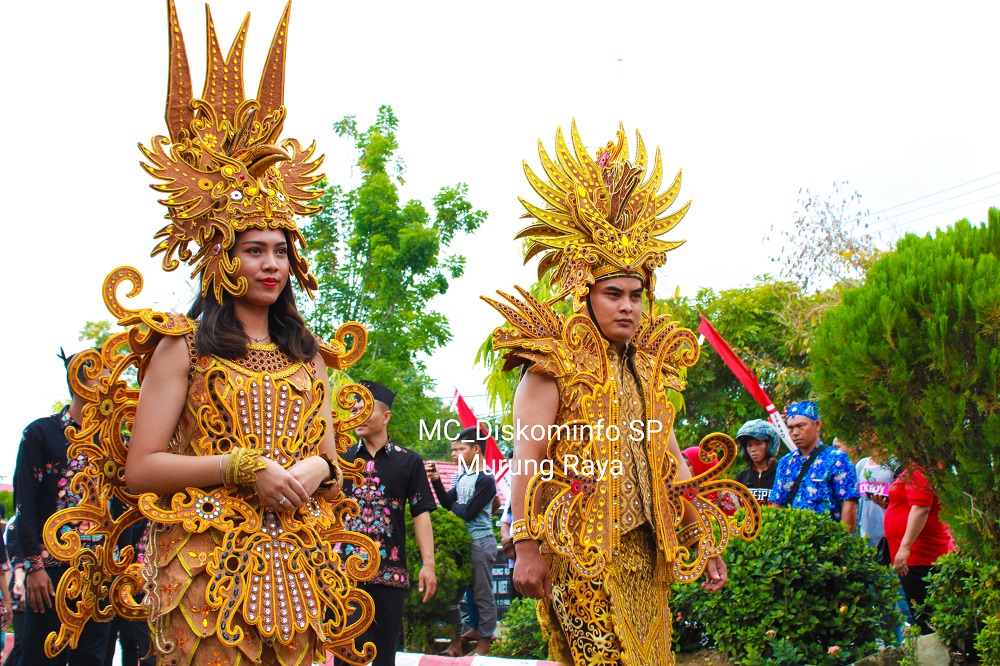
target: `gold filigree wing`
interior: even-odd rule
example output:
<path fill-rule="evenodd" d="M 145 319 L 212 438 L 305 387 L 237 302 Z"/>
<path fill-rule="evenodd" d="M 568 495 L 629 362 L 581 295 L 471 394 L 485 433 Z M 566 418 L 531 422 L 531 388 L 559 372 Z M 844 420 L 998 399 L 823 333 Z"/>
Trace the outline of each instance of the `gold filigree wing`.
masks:
<path fill-rule="evenodd" d="M 681 392 L 685 386 L 683 379 L 685 370 L 696 364 L 700 354 L 700 348 L 695 335 L 688 329 L 682 327 L 668 315 L 662 315 L 652 319 L 644 319 L 633 336 L 632 341 L 638 352 L 648 357 L 655 372 L 649 373 L 653 378 L 654 390 L 670 388 Z"/>
<path fill-rule="evenodd" d="M 603 449 L 609 443 L 596 438 L 590 420 L 574 420 L 555 427 L 548 445 L 546 460 L 530 480 L 526 488 L 524 513 L 529 536 L 536 539 L 544 538 L 553 551 L 567 558 L 580 575 L 591 577 L 600 574 L 613 547 L 611 531 L 607 529 L 609 519 L 612 515 L 613 491 L 609 480 L 616 471 L 608 469 L 610 458 Z M 613 392 L 613 382 L 595 392 L 595 400 L 609 404 Z"/>
<path fill-rule="evenodd" d="M 52 632 L 45 638 L 44 651 L 50 659 L 66 648 L 74 649 L 78 646 L 80 637 L 84 627 L 88 621 L 107 622 L 115 617 L 115 609 L 110 605 L 99 603 L 108 596 L 112 579 L 110 574 L 104 567 L 104 563 L 115 558 L 108 552 L 113 549 L 101 544 L 93 550 L 85 549 L 81 550 L 74 565 L 65 572 L 60 580 L 56 590 L 56 602 L 53 606 L 61 624 L 57 632 Z M 58 601 L 69 599 L 76 600 L 75 604 L 71 605 Z"/>
<path fill-rule="evenodd" d="M 148 149 L 140 143 L 139 148 L 148 162 L 141 162 L 142 168 L 151 176 L 161 182 L 153 184 L 152 188 L 167 195 L 160 203 L 168 208 L 167 218 L 171 221 L 154 236 L 160 240 L 151 255 L 163 254 L 162 267 L 169 272 L 176 269 L 181 261 L 189 261 L 192 255 L 187 245 L 192 241 L 204 246 L 217 235 L 221 235 L 221 248 L 231 247 L 235 232 L 229 224 L 211 214 L 218 205 L 232 195 L 242 198 L 243 194 L 235 184 L 235 178 L 242 174 L 246 179 L 245 167 L 235 161 L 220 168 L 214 164 L 208 168 L 199 168 L 182 157 L 183 144 L 173 143 L 168 137 L 158 136 L 152 139 Z"/>
<path fill-rule="evenodd" d="M 536 365 L 536 370 L 553 377 L 561 377 L 572 371 L 572 362 L 568 355 L 564 339 L 565 326 L 562 318 L 550 305 L 539 301 L 523 288 L 515 286 L 521 298 L 497 291 L 504 301 L 481 297 L 502 315 L 510 325 L 496 328 L 493 334 L 493 349 L 506 351 L 504 372 L 527 361 Z"/>
<path fill-rule="evenodd" d="M 367 332 L 363 325 L 356 322 L 346 322 L 339 327 L 333 340 L 328 342 L 320 340 L 320 353 L 329 368 L 343 371 L 355 364 L 362 356 L 367 346 Z M 349 338 L 351 342 L 349 349 L 348 344 Z"/>
<path fill-rule="evenodd" d="M 362 405 L 358 413 L 339 418 L 335 412 L 333 427 L 336 434 L 336 444 L 339 463 L 345 479 L 350 481 L 356 486 L 362 485 L 364 481 L 362 470 L 365 464 L 364 460 L 359 458 L 349 462 L 343 457 L 352 441 L 350 433 L 360 425 L 366 422 L 371 415 L 374 404 L 374 399 L 366 387 L 356 383 L 349 383 L 337 389 L 335 406 L 342 412 L 352 410 L 356 402 L 356 398 L 360 399 Z"/>
<path fill-rule="evenodd" d="M 316 173 L 323 163 L 324 156 L 315 157 L 316 145 L 314 141 L 305 150 L 298 140 L 290 138 L 283 141 L 281 145 L 289 155 L 290 159 L 279 163 L 273 167 L 279 175 L 279 181 L 287 199 L 288 206 L 298 215 L 310 215 L 322 209 L 321 205 L 309 205 L 324 193 L 324 189 L 315 187 L 323 180 L 323 175 Z"/>
<path fill-rule="evenodd" d="M 184 316 L 126 309 L 117 300 L 117 288 L 124 282 L 131 282 L 130 298 L 140 293 L 143 277 L 133 268 L 123 267 L 111 272 L 104 282 L 104 297 L 109 309 L 130 330 L 111 336 L 101 347 L 76 354 L 68 370 L 73 391 L 84 400 L 80 425 L 66 429 L 71 465 L 77 466 L 69 490 L 80 498 L 76 505 L 52 514 L 42 531 L 47 550 L 55 557 L 67 563 L 69 571 L 57 591 L 56 608 L 66 615 L 59 635 L 50 637 L 50 649 L 57 651 L 75 645 L 87 620 L 106 621 L 116 614 L 134 619 L 146 618 L 147 612 L 133 597 L 142 585 L 133 547 L 127 546 L 116 554 L 113 547 L 125 531 L 142 518 L 137 495 L 130 492 L 123 478 L 139 392 L 138 387 L 153 349 L 164 335 L 183 335 L 193 330 L 193 324 Z M 79 531 L 81 522 L 88 537 L 101 537 L 97 547 L 83 544 Z"/>
<path fill-rule="evenodd" d="M 150 493 L 143 494 L 139 499 L 139 508 L 144 516 L 150 520 L 160 524 L 182 524 L 185 531 L 200 533 L 212 527 L 221 531 L 231 531 L 254 532 L 260 529 L 261 521 L 257 510 L 241 500 L 235 489 L 220 486 L 210 491 L 206 491 L 198 488 L 189 488 L 172 496 L 169 509 L 161 508 L 157 495 Z"/>
<path fill-rule="evenodd" d="M 696 519 L 683 526 L 677 537 L 678 545 L 672 565 L 672 573 L 675 580 L 682 582 L 692 581 L 703 573 L 709 559 L 722 555 L 733 535 L 748 540 L 758 536 L 761 524 L 761 512 L 759 504 L 746 487 L 732 480 L 719 478 L 737 458 L 737 448 L 734 441 L 725 434 L 713 433 L 702 440 L 699 446 L 701 459 L 707 463 L 718 458 L 718 463 L 703 473 L 685 481 L 674 480 L 668 485 L 672 509 L 676 514 L 678 527 L 686 507 L 692 509 Z M 717 492 L 729 492 L 737 496 L 745 511 L 742 522 L 726 516 L 709 497 Z"/>
<path fill-rule="evenodd" d="M 362 563 L 360 555 L 352 554 L 342 560 L 334 545 L 327 540 L 316 544 L 309 552 L 310 561 L 316 566 L 316 578 L 319 594 L 326 602 L 327 613 L 323 624 L 324 648 L 338 655 L 347 663 L 360 666 L 371 662 L 375 652 L 373 643 L 365 643 L 360 652 L 355 649 L 353 641 L 367 630 L 374 618 L 374 604 L 370 596 L 356 585 L 355 581 L 369 580 L 377 571 L 380 558 L 372 557 Z M 343 532 L 342 546 L 347 540 L 357 548 L 364 548 L 369 553 L 378 553 L 375 543 L 362 535 L 353 535 Z"/>

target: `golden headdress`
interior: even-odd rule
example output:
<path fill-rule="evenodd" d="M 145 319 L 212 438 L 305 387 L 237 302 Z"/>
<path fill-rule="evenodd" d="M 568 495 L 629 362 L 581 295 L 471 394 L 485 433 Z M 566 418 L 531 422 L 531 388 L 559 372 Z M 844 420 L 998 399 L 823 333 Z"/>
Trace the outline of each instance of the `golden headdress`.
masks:
<path fill-rule="evenodd" d="M 556 162 L 551 159 L 539 140 L 539 156 L 548 181 L 538 177 L 525 162 L 524 169 L 531 186 L 545 201 L 544 209 L 520 199 L 527 211 L 523 218 L 533 218 L 536 222 L 519 232 L 514 238 L 526 238 L 525 263 L 538 254 L 543 254 L 538 267 L 539 280 L 553 268 L 550 279 L 559 292 L 559 299 L 572 293 L 576 310 L 581 311 L 590 285 L 597 281 L 614 277 L 633 276 L 642 280 L 652 301 L 656 268 L 665 264 L 667 252 L 681 245 L 684 241 L 667 241 L 658 237 L 672 229 L 686 215 L 690 202 L 671 214 L 662 216 L 677 197 L 681 182 L 680 170 L 668 190 L 658 194 L 663 174 L 660 152 L 657 147 L 651 172 L 644 182 L 647 155 L 640 133 L 636 131 L 637 147 L 634 161 L 629 161 L 629 149 L 623 126 L 619 126 L 616 142 L 609 142 L 591 158 L 578 133 L 574 119 L 571 128 L 571 138 L 575 155 L 569 150 L 560 127 L 556 135 Z"/>
<path fill-rule="evenodd" d="M 240 263 L 229 255 L 236 233 L 253 228 L 284 229 L 288 235 L 291 269 L 301 286 L 311 295 L 318 285 L 296 247 L 305 243 L 293 216 L 314 214 L 322 207 L 309 204 L 323 193 L 312 188 L 323 176 L 315 173 L 322 162 L 322 155 L 314 159 L 315 143 L 304 149 L 296 139 L 278 140 L 287 109 L 283 105 L 284 65 L 290 4 L 286 5 L 269 50 L 256 99 L 244 99 L 243 54 L 249 19 L 248 13 L 226 57 L 222 56 L 210 11 L 206 5 L 208 48 L 206 80 L 201 98 L 194 98 L 184 41 L 173 0 L 168 0 L 170 57 L 166 120 L 170 137 L 154 136 L 149 148 L 139 145 L 148 162 L 141 166 L 160 182 L 151 186 L 169 196 L 159 202 L 167 207 L 170 222 L 154 236 L 160 240 L 151 255 L 163 254 L 162 268 L 172 272 L 183 260 L 194 267 L 191 277 L 201 276 L 203 297 L 211 290 L 219 301 L 224 290 L 237 297 L 246 292 L 247 280 L 235 277 Z M 199 247 L 193 254 L 189 246 L 193 241 Z"/>

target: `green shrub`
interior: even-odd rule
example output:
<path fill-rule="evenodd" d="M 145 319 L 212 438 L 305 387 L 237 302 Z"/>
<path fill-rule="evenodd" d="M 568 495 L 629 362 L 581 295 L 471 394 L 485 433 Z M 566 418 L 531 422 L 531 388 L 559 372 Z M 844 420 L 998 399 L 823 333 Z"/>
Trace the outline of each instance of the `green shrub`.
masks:
<path fill-rule="evenodd" d="M 864 286 L 844 292 L 842 303 L 825 314 L 810 353 L 813 363 L 813 385 L 820 398 L 825 426 L 855 442 L 879 442 L 903 464 L 913 461 L 921 466 L 942 500 L 944 518 L 967 551 L 987 560 L 1000 559 L 1000 420 L 1000 232 L 1000 210 L 991 207 L 987 224 L 974 226 L 964 219 L 932 236 L 908 235 L 870 268 Z"/>
<path fill-rule="evenodd" d="M 983 628 L 976 638 L 975 647 L 979 655 L 982 666 L 996 666 L 1000 665 L 1000 613 L 987 617 L 984 622 Z"/>
<path fill-rule="evenodd" d="M 760 535 L 753 541 L 732 540 L 725 556 L 729 572 L 729 583 L 721 592 L 707 593 L 697 584 L 674 586 L 674 609 L 683 609 L 675 620 L 675 632 L 682 633 L 684 622 L 699 623 L 720 650 L 726 651 L 734 662 L 750 666 L 789 664 L 841 664 L 853 662 L 876 650 L 876 641 L 891 642 L 900 618 L 894 606 L 899 581 L 888 569 L 875 563 L 875 551 L 866 542 L 848 534 L 841 524 L 809 511 L 763 507 L 763 523 Z"/>
<path fill-rule="evenodd" d="M 937 560 L 935 573 L 928 578 L 928 592 L 926 601 L 931 611 L 931 621 L 939 637 L 952 649 L 970 654 L 977 638 L 984 630 L 987 620 L 1000 612 L 1000 566 L 995 562 L 988 562 L 957 551 L 945 555 Z M 984 644 L 998 639 L 987 636 L 984 640 Z"/>
<path fill-rule="evenodd" d="M 430 513 L 433 528 L 435 551 L 435 571 L 437 579 L 437 589 L 435 594 L 426 604 L 422 602 L 423 594 L 418 589 L 418 577 L 422 562 L 419 548 L 414 535 L 411 516 L 407 506 L 406 515 L 407 563 L 411 578 L 411 587 L 404 601 L 404 634 L 407 647 L 410 651 L 426 652 L 433 647 L 435 637 L 453 637 L 453 629 L 444 622 L 447 613 L 452 609 L 459 594 L 472 583 L 471 538 L 463 520 L 446 510 L 440 508 Z"/>
<path fill-rule="evenodd" d="M 536 600 L 528 598 L 519 598 L 513 600 L 503 619 L 504 630 L 501 639 L 494 643 L 491 653 L 495 656 L 502 657 L 528 659 L 545 659 L 547 655 L 547 646 L 548 642 L 543 636 L 536 614 Z"/>

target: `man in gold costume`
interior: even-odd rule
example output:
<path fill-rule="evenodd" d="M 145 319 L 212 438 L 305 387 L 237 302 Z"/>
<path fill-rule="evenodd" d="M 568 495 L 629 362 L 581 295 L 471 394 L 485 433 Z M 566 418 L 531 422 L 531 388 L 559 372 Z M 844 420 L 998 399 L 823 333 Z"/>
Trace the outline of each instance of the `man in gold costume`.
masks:
<path fill-rule="evenodd" d="M 735 443 L 725 435 L 712 434 L 701 442 L 701 456 L 719 455 L 722 463 L 692 479 L 673 433 L 675 410 L 667 392 L 683 390 L 682 371 L 697 362 L 698 344 L 694 335 L 665 316 L 653 317 L 655 269 L 665 264 L 666 252 L 681 244 L 658 238 L 679 223 L 691 204 L 665 215 L 680 190 L 680 173 L 667 190 L 659 194 L 662 172 L 659 150 L 646 179 L 647 155 L 639 134 L 636 156 L 631 161 L 624 129 L 591 159 L 573 123 L 571 151 L 559 129 L 554 161 L 540 144 L 539 153 L 547 179 L 539 178 L 525 165 L 528 181 L 545 202 L 541 207 L 522 200 L 532 224 L 517 235 L 527 239 L 526 260 L 541 254 L 538 276 L 551 282 L 558 296 L 544 303 L 518 287 L 519 297 L 502 294 L 503 301 L 487 299 L 509 322 L 494 332 L 493 347 L 505 352 L 505 369 L 522 368 L 522 378 L 514 397 L 515 465 L 512 533 L 517 554 L 513 583 L 524 594 L 538 599 L 539 621 L 550 636 L 550 657 L 566 664 L 646 666 L 672 663 L 669 585 L 705 576 L 704 588 L 718 591 L 728 582 L 722 555 L 731 534 L 750 539 L 759 531 L 760 508 L 742 485 L 717 478 L 736 457 Z M 748 508 L 742 523 L 729 519 L 704 497 L 721 489 L 738 493 Z M 569 316 L 562 316 L 554 306 L 567 297 L 573 304 Z"/>
<path fill-rule="evenodd" d="M 141 290 L 142 276 L 129 266 L 113 270 L 104 283 L 104 302 L 127 332 L 112 336 L 101 349 L 80 353 L 70 365 L 74 390 L 85 401 L 79 426 L 67 428 L 70 457 L 83 456 L 88 466 L 71 481 L 78 505 L 55 513 L 42 530 L 48 554 L 68 565 L 55 593 L 61 629 L 45 640 L 49 657 L 77 644 L 87 622 L 106 622 L 116 614 L 129 620 L 149 619 L 153 649 L 159 666 L 301 665 L 326 660 L 327 651 L 356 666 L 370 662 L 376 653 L 371 643 L 354 646 L 374 616 L 371 597 L 356 586 L 376 573 L 380 558 L 340 557 L 336 542 L 378 553 L 369 537 L 344 530 L 344 520 L 358 513 L 358 504 L 341 493 L 342 475 L 361 481 L 360 466 L 342 462 L 351 430 L 369 418 L 374 402 L 366 388 L 351 383 L 334 396 L 345 411 L 359 394 L 365 406 L 349 419 L 337 419 L 332 412 L 327 368 L 347 369 L 362 356 L 367 332 L 359 324 L 345 323 L 331 342 L 316 339 L 297 310 L 293 282 L 311 295 L 318 285 L 300 252 L 304 242 L 295 218 L 317 212 L 320 157 L 294 139 L 279 139 L 286 113 L 282 94 L 290 8 L 286 6 L 272 40 L 255 100 L 243 96 L 243 57 L 249 14 L 224 57 L 209 12 L 207 78 L 201 97 L 194 97 L 183 38 L 173 1 L 168 0 L 170 58 L 166 115 L 168 133 L 141 147 L 146 172 L 156 180 L 169 221 L 157 234 L 153 256 L 162 254 L 165 271 L 189 262 L 201 288 L 188 315 L 126 309 L 117 299 L 118 286 L 132 283 L 131 298 Z M 136 564 L 134 548 L 113 549 L 123 532 L 144 517 L 151 523 L 145 564 Z M 103 535 L 103 542 L 89 550 L 62 528 L 83 521 L 92 525 L 89 536 Z M 121 516 L 109 512 L 112 498 L 126 505 Z M 138 390 L 128 377 L 137 370 Z"/>

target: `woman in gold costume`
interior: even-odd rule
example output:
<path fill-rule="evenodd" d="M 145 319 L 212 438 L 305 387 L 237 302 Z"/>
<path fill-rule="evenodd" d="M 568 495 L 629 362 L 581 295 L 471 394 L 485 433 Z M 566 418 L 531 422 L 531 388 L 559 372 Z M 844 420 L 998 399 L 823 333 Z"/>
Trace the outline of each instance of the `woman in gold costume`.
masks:
<path fill-rule="evenodd" d="M 315 660 L 325 617 L 318 612 L 326 591 L 314 575 L 303 575 L 309 567 L 304 555 L 326 547 L 322 536 L 303 520 L 313 497 L 319 493 L 332 500 L 339 492 L 335 430 L 327 427 L 317 445 L 308 446 L 304 435 L 321 422 L 332 423 L 325 363 L 316 341 L 297 312 L 291 287 L 286 234 L 280 229 L 253 229 L 237 234 L 232 254 L 240 266 L 235 276 L 247 279 L 247 292 L 238 298 L 225 293 L 221 304 L 211 295 L 199 297 L 189 314 L 201 317 L 184 336 L 166 336 L 156 345 L 142 382 L 124 478 L 132 492 L 169 496 L 190 488 L 232 487 L 260 520 L 263 538 L 242 540 L 216 528 L 194 533 L 182 523 L 153 524 L 147 557 L 156 650 L 163 655 L 161 664 L 256 662 L 271 652 L 286 666 Z M 220 571 L 229 576 L 248 566 L 258 573 L 245 581 L 242 618 L 222 617 L 223 626 L 217 628 L 218 615 L 208 600 L 225 592 L 213 579 Z M 203 514 L 225 510 L 225 505 L 210 497 L 195 509 Z M 257 440 L 238 446 L 233 431 L 238 423 Z M 225 635 L 243 634 L 237 646 L 226 646 Z"/>
<path fill-rule="evenodd" d="M 172 0 L 168 0 L 170 63 L 166 118 L 169 134 L 140 147 L 168 212 L 168 224 L 158 233 L 153 255 L 162 254 L 166 271 L 188 261 L 202 289 L 188 315 L 126 309 L 117 299 L 118 286 L 129 281 L 136 296 L 143 278 L 133 267 L 115 268 L 104 283 L 104 302 L 127 331 L 74 358 L 71 376 L 83 367 L 88 381 L 73 384 L 87 403 L 80 427 L 68 433 L 71 456 L 86 455 L 88 471 L 73 478 L 79 505 L 56 513 L 44 527 L 46 549 L 70 565 L 56 592 L 61 629 L 45 641 L 49 656 L 75 644 L 85 623 L 121 617 L 148 620 L 158 666 L 273 664 L 296 666 L 325 660 L 328 650 L 349 664 L 367 664 L 375 654 L 370 642 L 356 650 L 352 641 L 372 623 L 373 601 L 355 585 L 375 574 L 379 558 L 340 557 L 334 544 L 344 543 L 377 553 L 369 538 L 344 531 L 344 520 L 359 510 L 339 489 L 343 474 L 360 479 L 360 466 L 340 465 L 352 429 L 369 418 L 373 401 L 365 388 L 350 384 L 333 397 L 346 410 L 360 394 L 367 408 L 345 421 L 332 414 L 327 368 L 345 369 L 359 359 L 367 343 L 364 327 L 344 323 L 333 342 L 320 341 L 309 332 L 296 307 L 292 278 L 311 296 L 318 284 L 299 252 L 305 243 L 294 218 L 317 212 L 319 157 L 293 139 L 278 140 L 285 115 L 283 84 L 289 8 L 284 11 L 271 44 L 256 99 L 244 99 L 242 59 L 249 17 L 244 21 L 227 56 L 223 56 L 208 13 L 208 66 L 202 98 L 193 98 L 183 38 Z M 134 562 L 133 548 L 113 549 L 123 531 L 143 517 L 151 523 L 144 566 Z M 94 549 L 82 548 L 79 539 L 60 536 L 61 526 L 85 519 L 106 539 Z M 119 516 L 109 512 L 112 497 L 127 507 Z M 137 370 L 139 389 L 130 382 L 130 369 Z"/>

